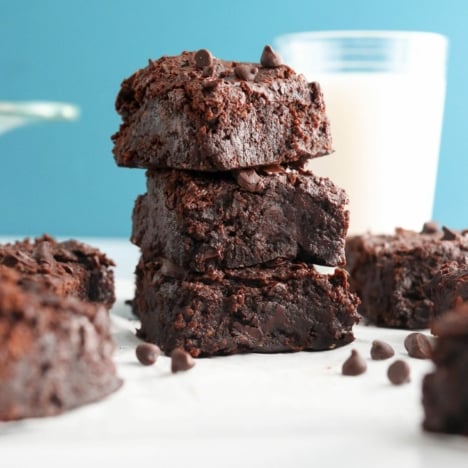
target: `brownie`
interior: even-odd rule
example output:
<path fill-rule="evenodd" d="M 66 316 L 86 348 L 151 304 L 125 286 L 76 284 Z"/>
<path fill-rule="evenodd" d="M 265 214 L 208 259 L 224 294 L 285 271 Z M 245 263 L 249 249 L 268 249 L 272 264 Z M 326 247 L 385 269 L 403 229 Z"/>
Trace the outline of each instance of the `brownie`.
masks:
<path fill-rule="evenodd" d="M 101 303 L 109 309 L 115 301 L 114 289 L 113 262 L 97 249 L 74 240 L 59 242 L 47 235 L 32 240 L 28 239 L 7 244 L 0 245 L 0 265 L 11 268 L 20 273 L 22 283 L 27 284 L 36 283 L 40 284 L 40 288 L 45 287 L 55 294 L 63 297 L 70 295 L 85 301 Z"/>
<path fill-rule="evenodd" d="M 435 275 L 430 284 L 430 288 L 434 304 L 433 309 L 433 313 L 434 317 L 438 317 L 446 311 L 454 308 L 461 303 L 468 300 L 468 260 L 465 262 L 450 262 L 443 266 L 437 274 Z"/>
<path fill-rule="evenodd" d="M 119 388 L 121 383 L 112 360 L 114 346 L 110 333 L 110 321 L 108 313 L 102 305 L 85 302 L 73 297 L 61 297 L 54 294 L 45 286 L 38 283 L 23 283 L 21 274 L 10 268 L 0 265 L 0 363 L 0 420 L 5 421 L 33 417 L 56 415 L 72 408 L 101 399 Z"/>
<path fill-rule="evenodd" d="M 204 171 L 220 171 L 283 163 L 301 163 L 310 158 L 332 153 L 330 130 L 321 89 L 317 83 L 310 83 L 286 65 L 275 66 L 219 60 L 204 50 L 196 52 L 184 52 L 177 56 L 165 56 L 155 61 L 150 60 L 148 65 L 123 81 L 116 100 L 116 109 L 123 119 L 119 131 L 113 136 L 115 160 L 119 166 L 146 168 L 171 168 Z M 206 53 L 202 64 L 197 58 L 201 53 Z"/>
<path fill-rule="evenodd" d="M 281 172 L 266 174 L 252 170 L 239 171 L 235 174 L 190 173 L 176 170 L 160 171 L 147 171 L 147 194 L 138 198 L 134 206 L 132 242 L 139 246 L 145 258 L 164 257 L 181 266 L 203 273 L 210 268 L 238 268 L 267 262 L 276 258 L 300 259 L 316 264 L 334 266 L 344 264 L 345 258 L 344 247 L 349 215 L 346 209 L 347 197 L 344 191 L 336 187 L 329 179 L 319 178 L 310 173 L 277 169 Z"/>
<path fill-rule="evenodd" d="M 450 261 L 464 262 L 468 251 L 468 234 L 460 234 L 443 227 L 442 231 L 419 232 L 397 229 L 394 235 L 377 235 L 369 234 L 347 238 L 346 246 L 347 267 L 351 277 L 351 288 L 358 293 L 362 301 L 358 311 L 370 321 L 379 326 L 413 329 L 429 327 L 433 311 L 433 303 L 429 286 L 430 282 L 444 264 Z"/>
<path fill-rule="evenodd" d="M 325 350 L 344 345 L 353 340 L 352 326 L 360 320 L 357 311 L 358 298 L 350 292 L 346 272 L 338 268 L 333 275 L 320 274 L 308 264 L 277 260 L 260 266 L 237 269 L 215 270 L 202 274 L 188 272 L 162 258 L 147 263 L 141 258 L 136 270 L 136 293 L 132 308 L 142 322 L 138 335 L 144 340 L 155 343 L 169 355 L 174 348 L 183 348 L 194 357 L 251 352 L 278 352 L 308 350 Z"/>
<path fill-rule="evenodd" d="M 423 381 L 423 404 L 425 416 L 423 423 L 423 428 L 428 431 L 456 434 L 468 435 L 468 302 L 464 302 L 454 310 L 447 312 L 436 320 L 433 327 L 433 331 L 438 337 L 432 356 L 435 366 L 434 372 L 426 375 Z"/>

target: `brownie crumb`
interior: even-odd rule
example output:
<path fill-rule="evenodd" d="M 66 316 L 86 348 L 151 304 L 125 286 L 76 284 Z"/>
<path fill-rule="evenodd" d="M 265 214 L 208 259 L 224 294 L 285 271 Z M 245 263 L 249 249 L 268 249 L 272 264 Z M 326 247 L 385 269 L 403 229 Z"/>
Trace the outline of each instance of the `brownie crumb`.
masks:
<path fill-rule="evenodd" d="M 406 383 L 410 381 L 410 370 L 409 366 L 405 361 L 401 360 L 397 360 L 391 364 L 388 369 L 387 374 L 388 378 L 392 384 L 396 385 L 400 385 Z"/>
<path fill-rule="evenodd" d="M 171 370 L 173 374 L 180 371 L 186 371 L 190 369 L 195 366 L 195 362 L 191 355 L 182 349 L 180 348 L 175 348 L 171 354 Z"/>
<path fill-rule="evenodd" d="M 405 338 L 404 343 L 405 348 L 407 351 L 409 356 L 414 358 L 421 359 L 429 359 L 432 354 L 432 344 L 430 338 L 423 334 L 418 332 L 414 332 L 416 333 L 411 333 Z"/>
<path fill-rule="evenodd" d="M 343 363 L 342 370 L 343 375 L 355 376 L 359 375 L 363 373 L 367 370 L 367 365 L 365 361 L 361 355 L 355 350 L 351 350 L 351 356 Z"/>
<path fill-rule="evenodd" d="M 138 361 L 145 366 L 154 365 L 161 353 L 160 349 L 157 345 L 150 343 L 144 343 L 138 345 L 135 350 Z"/>
<path fill-rule="evenodd" d="M 387 343 L 379 340 L 373 340 L 370 352 L 371 358 L 374 360 L 384 360 L 394 356 L 395 353 L 393 348 Z"/>

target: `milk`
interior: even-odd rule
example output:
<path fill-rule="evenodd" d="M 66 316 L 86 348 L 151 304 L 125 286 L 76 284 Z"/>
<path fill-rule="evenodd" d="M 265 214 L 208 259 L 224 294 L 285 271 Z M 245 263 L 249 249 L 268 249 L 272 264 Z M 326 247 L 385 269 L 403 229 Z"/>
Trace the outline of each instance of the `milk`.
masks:
<path fill-rule="evenodd" d="M 352 72 L 332 74 L 315 74 L 306 77 L 311 81 L 317 81 L 321 84 L 329 117 L 335 154 L 311 160 L 307 165 L 314 173 L 328 177 L 347 191 L 350 201 L 350 225 L 349 234 L 358 234 L 369 230 L 373 232 L 393 232 L 396 226 L 420 230 L 424 222 L 431 219 L 437 171 L 445 91 L 445 78 L 392 72 Z"/>

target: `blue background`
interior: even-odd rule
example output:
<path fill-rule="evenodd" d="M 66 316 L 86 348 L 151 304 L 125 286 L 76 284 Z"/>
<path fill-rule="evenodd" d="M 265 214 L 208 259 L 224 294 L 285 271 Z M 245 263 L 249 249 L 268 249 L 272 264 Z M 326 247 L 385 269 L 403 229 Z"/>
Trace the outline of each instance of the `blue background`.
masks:
<path fill-rule="evenodd" d="M 0 139 L 0 235 L 35 235 L 44 232 L 66 236 L 129 236 L 131 211 L 136 195 L 144 191 L 144 175 L 142 171 L 116 168 L 112 157 L 110 135 L 118 129 L 119 119 L 114 110 L 114 99 L 122 79 L 147 63 L 148 58 L 178 54 L 183 50 L 210 49 L 216 56 L 235 60 L 258 61 L 263 46 L 281 33 L 308 30 L 339 29 L 391 29 L 435 31 L 448 35 L 450 42 L 447 99 L 434 216 L 438 221 L 456 228 L 468 227 L 467 170 L 468 136 L 466 110 L 468 106 L 468 1 L 431 1 L 395 0 L 391 2 L 331 0 L 319 2 L 309 0 L 257 1 L 138 1 L 110 0 L 73 2 L 56 0 L 28 1 L 24 0 L 0 1 L 0 100 L 44 99 L 74 102 L 82 108 L 82 118 L 76 123 L 56 123 L 26 127 L 3 135 Z"/>

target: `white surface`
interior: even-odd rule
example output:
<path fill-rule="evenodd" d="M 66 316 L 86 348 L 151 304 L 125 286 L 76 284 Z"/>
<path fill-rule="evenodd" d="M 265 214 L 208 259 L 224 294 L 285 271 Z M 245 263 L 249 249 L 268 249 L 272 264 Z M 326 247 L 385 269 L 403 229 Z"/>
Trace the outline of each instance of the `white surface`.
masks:
<path fill-rule="evenodd" d="M 468 443 L 467 438 L 429 435 L 421 431 L 421 378 L 431 367 L 431 362 L 408 358 L 402 344 L 407 332 L 358 326 L 355 331 L 357 338 L 353 344 L 333 351 L 269 355 L 249 355 L 199 359 L 193 369 L 185 373 L 171 375 L 169 358 L 162 356 L 153 367 L 142 367 L 134 357 L 136 321 L 129 319 L 129 308 L 122 303 L 132 295 L 132 271 L 138 252 L 126 242 L 90 240 L 94 245 L 98 245 L 118 262 L 117 303 L 113 311 L 113 330 L 117 345 L 115 356 L 119 373 L 126 381 L 121 390 L 105 400 L 58 417 L 0 424 L 0 467 L 57 466 L 127 466 L 136 465 L 160 467 L 332 467 L 337 466 L 427 468 L 446 466 L 453 468 L 467 467 Z M 397 357 L 409 360 L 412 373 L 411 383 L 397 388 L 387 381 L 386 370 L 392 360 L 379 362 L 368 359 L 371 341 L 377 337 L 394 345 Z M 359 377 L 343 377 L 340 372 L 342 363 L 355 347 L 367 358 L 368 371 Z"/>

